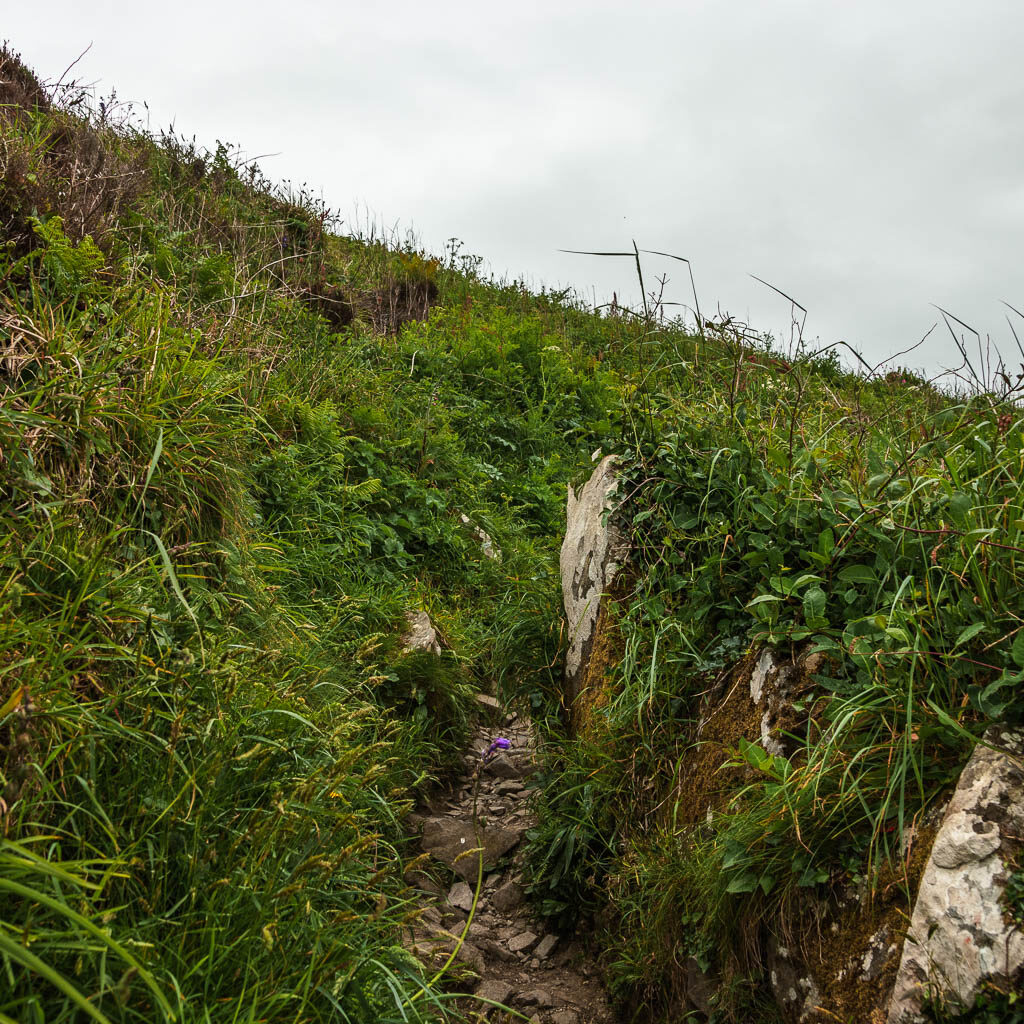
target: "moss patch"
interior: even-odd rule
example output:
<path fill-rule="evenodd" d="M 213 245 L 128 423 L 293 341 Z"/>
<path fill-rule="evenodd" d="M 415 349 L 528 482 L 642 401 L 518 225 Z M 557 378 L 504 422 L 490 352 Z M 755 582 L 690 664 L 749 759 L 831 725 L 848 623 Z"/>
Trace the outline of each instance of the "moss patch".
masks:
<path fill-rule="evenodd" d="M 804 938 L 797 945 L 809 972 L 814 975 L 821 993 L 821 1003 L 816 1018 L 822 1021 L 871 1021 L 873 1012 L 886 1006 L 893 986 L 916 892 L 938 828 L 937 824 L 920 830 L 913 839 L 905 865 L 885 865 L 876 884 L 874 898 L 865 906 L 855 903 L 829 908 L 827 920 L 815 920 L 806 914 L 799 925 L 790 928 Z"/>
<path fill-rule="evenodd" d="M 618 606 L 615 597 L 609 596 L 601 600 L 590 653 L 583 668 L 579 693 L 569 710 L 571 724 L 575 735 L 592 739 L 601 728 L 604 717 L 599 713 L 610 704 L 613 691 L 613 670 L 620 662 L 623 651 L 623 640 L 614 610 Z"/>

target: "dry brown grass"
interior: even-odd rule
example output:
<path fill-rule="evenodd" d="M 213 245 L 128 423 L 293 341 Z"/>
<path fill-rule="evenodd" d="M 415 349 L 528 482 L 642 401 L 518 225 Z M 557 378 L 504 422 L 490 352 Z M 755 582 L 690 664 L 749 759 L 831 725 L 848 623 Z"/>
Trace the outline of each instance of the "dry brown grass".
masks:
<path fill-rule="evenodd" d="M 109 112 L 102 104 L 99 115 L 91 109 L 89 91 L 72 85 L 51 89 L 37 79 L 15 52 L 6 46 L 0 48 L 0 231 L 15 254 L 22 255 L 33 247 L 32 217 L 61 216 L 67 238 L 76 243 L 89 235 L 101 247 L 108 243 L 121 215 L 137 201 L 148 180 L 148 156 L 125 124 L 112 123 Z"/>

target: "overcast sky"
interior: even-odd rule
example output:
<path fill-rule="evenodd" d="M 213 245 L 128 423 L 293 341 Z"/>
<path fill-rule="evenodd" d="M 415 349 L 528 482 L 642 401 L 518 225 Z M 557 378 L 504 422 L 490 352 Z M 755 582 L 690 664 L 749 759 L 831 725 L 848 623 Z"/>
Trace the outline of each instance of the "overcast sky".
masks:
<path fill-rule="evenodd" d="M 170 125 L 212 147 L 218 138 L 238 145 L 272 177 L 308 183 L 351 222 L 358 208 L 387 224 L 413 229 L 434 252 L 455 236 L 497 273 L 555 287 L 573 285 L 602 302 L 614 291 L 636 301 L 635 273 L 628 262 L 560 254 L 559 249 L 657 248 L 690 258 L 704 315 L 718 308 L 778 335 L 788 335 L 789 305 L 747 275 L 763 277 L 809 308 L 806 336 L 854 344 L 875 361 L 918 340 L 937 319 L 936 302 L 1016 354 L 1001 299 L 1024 310 L 1024 70 L 1024 5 L 1018 0 L 856 0 L 681 0 L 675 3 L 569 3 L 333 2 L 50 0 L 45 4 L 7 4 L 0 30 L 43 78 L 55 78 L 91 42 L 74 75 L 148 106 L 153 129 Z M 931 369 L 952 361 L 952 346 L 941 324 L 923 348 L 900 361 Z M 646 274 L 670 273 L 669 299 L 690 301 L 685 266 L 651 258 Z"/>

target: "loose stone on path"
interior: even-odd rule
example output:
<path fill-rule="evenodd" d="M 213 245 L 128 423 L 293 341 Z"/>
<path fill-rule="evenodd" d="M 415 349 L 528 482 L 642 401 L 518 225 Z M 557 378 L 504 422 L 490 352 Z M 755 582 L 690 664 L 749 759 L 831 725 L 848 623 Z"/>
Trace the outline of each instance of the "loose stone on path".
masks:
<path fill-rule="evenodd" d="M 520 842 L 534 822 L 526 781 L 534 771 L 532 725 L 527 718 L 507 713 L 494 698 L 478 699 L 485 722 L 505 722 L 501 736 L 511 741 L 511 748 L 481 758 L 498 736 L 487 723 L 477 727 L 463 761 L 465 773 L 445 792 L 432 797 L 430 809 L 409 816 L 422 830 L 422 847 L 434 863 L 408 872 L 407 881 L 421 891 L 419 920 L 411 927 L 410 948 L 435 967 L 455 949 L 469 913 L 474 913 L 466 939 L 457 956 L 462 971 L 472 968 L 480 980 L 452 976 L 459 990 L 475 989 L 475 994 L 456 1001 L 469 1020 L 499 1024 L 516 1019 L 490 1004 L 518 1007 L 535 1024 L 611 1024 L 615 1020 L 595 970 L 578 939 L 564 944 L 532 916 L 522 883 Z M 485 878 L 477 896 L 482 856 Z"/>

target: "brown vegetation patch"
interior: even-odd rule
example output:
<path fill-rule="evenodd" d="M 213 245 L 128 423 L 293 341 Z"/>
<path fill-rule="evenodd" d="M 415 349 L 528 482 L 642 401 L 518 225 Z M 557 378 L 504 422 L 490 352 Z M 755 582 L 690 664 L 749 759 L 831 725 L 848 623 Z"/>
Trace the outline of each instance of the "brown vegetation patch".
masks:
<path fill-rule="evenodd" d="M 412 320 L 423 320 L 428 318 L 430 309 L 439 296 L 438 286 L 431 278 L 423 277 L 418 279 L 414 276 L 408 279 L 390 282 L 377 288 L 365 296 L 361 304 L 375 330 L 383 334 L 397 334 L 404 324 Z"/>
<path fill-rule="evenodd" d="M 819 904 L 808 912 L 804 899 L 795 900 L 785 930 L 796 937 L 795 947 L 811 975 L 815 978 L 821 997 L 814 1019 L 822 1021 L 871 1021 L 872 1013 L 887 1006 L 894 981 L 918 886 L 939 827 L 935 822 L 914 832 L 904 864 L 884 866 L 871 894 L 861 900 L 850 898 L 844 903 Z"/>
<path fill-rule="evenodd" d="M 14 52 L 6 47 L 0 48 L 0 232 L 17 256 L 32 250 L 35 240 L 31 225 L 31 217 L 61 216 L 66 236 L 75 243 L 90 235 L 101 248 L 108 241 L 120 215 L 136 201 L 148 179 L 148 160 L 143 149 L 100 117 L 94 123 L 85 90 L 66 89 L 59 105 Z"/>
<path fill-rule="evenodd" d="M 684 760 L 673 801 L 676 825 L 696 824 L 705 820 L 709 808 L 719 809 L 750 770 L 738 767 L 724 768 L 732 752 L 741 738 L 754 739 L 758 738 L 762 711 L 750 698 L 749 680 L 757 655 L 749 654 L 729 674 L 724 688 L 713 688 L 706 706 L 710 707 L 697 729 L 695 744 Z M 724 694 L 714 706 L 715 695 L 723 690 Z"/>
<path fill-rule="evenodd" d="M 33 73 L 22 61 L 20 56 L 5 46 L 0 51 L 0 106 L 5 107 L 5 115 L 12 118 L 23 117 L 27 112 L 37 110 L 47 114 L 52 108 L 50 98 L 46 90 Z"/>
<path fill-rule="evenodd" d="M 335 331 L 339 331 L 351 324 L 355 316 L 355 309 L 347 294 L 339 285 L 324 284 L 316 288 L 305 288 L 301 294 L 302 302 L 324 317 Z"/>
<path fill-rule="evenodd" d="M 573 732 L 578 736 L 593 737 L 602 718 L 598 713 L 610 703 L 612 694 L 612 671 L 620 662 L 623 651 L 623 639 L 615 617 L 610 611 L 610 606 L 616 602 L 612 596 L 606 596 L 601 600 L 590 651 L 582 668 L 578 695 L 568 710 Z"/>

